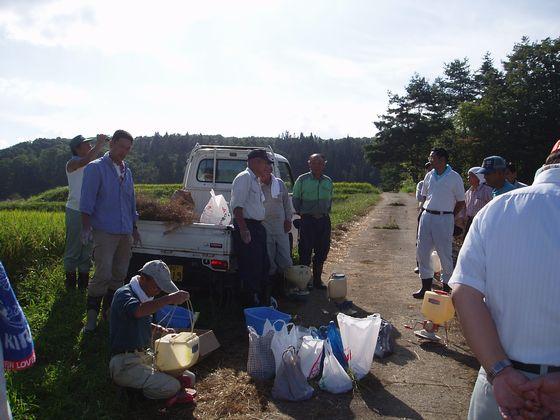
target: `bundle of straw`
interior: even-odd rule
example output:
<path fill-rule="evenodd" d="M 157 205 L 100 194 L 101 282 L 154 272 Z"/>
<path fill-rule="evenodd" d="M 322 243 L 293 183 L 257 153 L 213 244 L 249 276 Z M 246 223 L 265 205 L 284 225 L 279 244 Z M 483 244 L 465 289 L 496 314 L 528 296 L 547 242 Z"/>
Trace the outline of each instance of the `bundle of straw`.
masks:
<path fill-rule="evenodd" d="M 190 193 L 184 190 L 176 190 L 172 196 L 168 201 L 164 200 L 160 200 L 144 195 L 138 195 L 136 201 L 137 211 L 141 220 L 162 221 L 167 223 L 171 229 L 165 233 L 173 231 L 179 227 L 190 224 L 198 220 L 198 218 L 194 211 L 194 202 Z"/>

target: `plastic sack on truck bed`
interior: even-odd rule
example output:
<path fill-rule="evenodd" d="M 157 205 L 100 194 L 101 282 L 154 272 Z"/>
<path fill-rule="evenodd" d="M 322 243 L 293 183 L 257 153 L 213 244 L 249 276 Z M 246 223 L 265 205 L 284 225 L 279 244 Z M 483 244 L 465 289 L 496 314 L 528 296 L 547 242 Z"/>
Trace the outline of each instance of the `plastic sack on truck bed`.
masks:
<path fill-rule="evenodd" d="M 348 360 L 349 367 L 353 372 L 358 380 L 364 377 L 370 371 L 372 363 L 380 327 L 381 325 L 381 317 L 377 314 L 371 315 L 365 318 L 356 318 L 340 313 L 338 313 L 337 319 L 344 348 L 344 352 Z"/>
<path fill-rule="evenodd" d="M 311 379 L 317 376 L 320 372 L 322 358 L 323 354 L 324 340 L 310 336 L 304 336 L 302 339 L 302 344 L 299 350 L 298 354 L 300 358 L 300 364 L 302 372 L 306 378 Z"/>
<path fill-rule="evenodd" d="M 268 321 L 264 326 L 263 334 L 260 336 L 252 326 L 247 327 L 249 335 L 249 347 L 247 365 L 247 373 L 253 378 L 259 380 L 270 379 L 274 377 L 275 373 L 275 359 L 271 349 L 271 345 L 274 334 L 274 330 Z"/>
<path fill-rule="evenodd" d="M 313 395 L 314 389 L 309 385 L 300 368 L 298 356 L 294 347 L 290 347 L 282 353 L 280 367 L 277 373 L 272 390 L 272 398 L 290 401 L 301 401 L 309 399 Z"/>
<path fill-rule="evenodd" d="M 333 354 L 333 351 L 329 340 L 327 339 L 324 344 L 324 352 L 325 354 L 323 366 L 323 371 L 321 379 L 319 383 L 320 388 L 326 391 L 336 394 L 343 393 L 351 390 L 353 386 L 352 380 Z"/>
<path fill-rule="evenodd" d="M 229 225 L 231 221 L 231 216 L 228 204 L 223 195 L 215 195 L 213 188 L 210 192 L 211 197 L 204 209 L 200 219 L 201 223 L 211 224 L 225 226 Z"/>

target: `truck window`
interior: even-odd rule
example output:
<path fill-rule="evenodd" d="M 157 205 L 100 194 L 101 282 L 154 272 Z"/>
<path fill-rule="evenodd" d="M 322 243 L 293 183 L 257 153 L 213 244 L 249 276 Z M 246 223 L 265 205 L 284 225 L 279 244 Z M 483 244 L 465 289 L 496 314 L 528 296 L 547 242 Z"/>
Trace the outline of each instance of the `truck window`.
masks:
<path fill-rule="evenodd" d="M 246 169 L 247 165 L 246 160 L 218 159 L 216 162 L 216 183 L 232 183 L 233 179 L 241 172 Z M 213 159 L 204 159 L 200 161 L 197 172 L 197 180 L 200 182 L 212 182 L 213 178 Z"/>
<path fill-rule="evenodd" d="M 284 182 L 289 192 L 292 192 L 292 190 L 294 182 L 292 174 L 291 169 L 288 163 L 284 162 L 278 162 L 278 166 L 280 177 Z"/>

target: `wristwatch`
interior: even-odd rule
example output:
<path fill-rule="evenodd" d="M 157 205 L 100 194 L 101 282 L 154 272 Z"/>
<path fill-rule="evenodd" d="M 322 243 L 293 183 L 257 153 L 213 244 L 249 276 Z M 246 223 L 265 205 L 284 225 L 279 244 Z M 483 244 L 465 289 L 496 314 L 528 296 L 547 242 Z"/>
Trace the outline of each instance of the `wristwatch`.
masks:
<path fill-rule="evenodd" d="M 504 370 L 508 367 L 512 366 L 512 362 L 508 359 L 504 359 L 495 363 L 490 369 L 487 373 L 487 379 L 490 384 L 492 384 L 494 379 Z"/>

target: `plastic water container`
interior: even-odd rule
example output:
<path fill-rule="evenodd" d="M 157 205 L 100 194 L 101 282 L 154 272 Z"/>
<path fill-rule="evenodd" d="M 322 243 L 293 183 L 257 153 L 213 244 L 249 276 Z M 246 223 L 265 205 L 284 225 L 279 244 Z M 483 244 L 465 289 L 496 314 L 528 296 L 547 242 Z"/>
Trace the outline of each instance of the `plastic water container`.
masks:
<path fill-rule="evenodd" d="M 191 319 L 194 319 L 194 314 L 187 309 L 179 306 L 170 305 L 166 305 L 161 309 L 154 314 L 154 322 L 168 328 L 182 328 L 187 329 L 191 327 Z"/>
<path fill-rule="evenodd" d="M 451 296 L 444 292 L 439 293 L 431 291 L 427 291 L 424 296 L 421 311 L 426 318 L 436 324 L 440 325 L 452 319 L 455 313 L 452 301 Z"/>
<path fill-rule="evenodd" d="M 327 284 L 327 291 L 329 299 L 345 299 L 347 294 L 347 280 L 345 274 L 339 273 L 333 273 L 330 277 Z"/>
<path fill-rule="evenodd" d="M 434 273 L 438 273 L 442 271 L 442 268 L 440 259 L 436 251 L 433 251 L 431 255 L 431 264 L 432 270 Z"/>
<path fill-rule="evenodd" d="M 199 353 L 199 338 L 195 333 L 187 332 L 182 332 L 177 334 L 168 334 L 155 341 L 154 349 L 156 353 L 155 362 L 158 369 L 163 372 L 174 373 L 179 373 L 187 369 L 193 365 L 198 361 Z"/>
<path fill-rule="evenodd" d="M 301 290 L 306 289 L 308 283 L 312 277 L 312 272 L 310 267 L 305 265 L 295 265 L 287 268 L 284 272 L 285 277 L 289 283 Z"/>
<path fill-rule="evenodd" d="M 275 321 L 281 320 L 287 323 L 291 320 L 292 316 L 269 307 L 254 307 L 244 309 L 244 313 L 247 326 L 252 326 L 259 335 L 262 335 L 265 322 L 268 319 L 274 326 L 277 331 L 280 331 L 283 323 L 279 322 L 275 324 Z"/>

